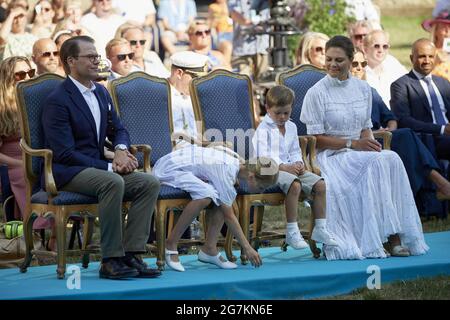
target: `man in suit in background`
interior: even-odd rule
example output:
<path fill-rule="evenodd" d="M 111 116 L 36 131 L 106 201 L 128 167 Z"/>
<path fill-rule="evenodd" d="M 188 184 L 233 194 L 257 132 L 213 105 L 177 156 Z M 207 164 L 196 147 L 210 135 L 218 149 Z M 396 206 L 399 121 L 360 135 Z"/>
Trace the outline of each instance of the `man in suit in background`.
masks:
<path fill-rule="evenodd" d="M 392 110 L 399 119 L 399 126 L 410 128 L 416 132 L 421 133 L 428 133 L 433 135 L 435 146 L 435 151 L 438 158 L 450 160 L 450 83 L 445 79 L 431 75 L 435 64 L 436 49 L 434 44 L 429 39 L 420 39 L 414 42 L 410 57 L 414 69 L 391 84 L 391 97 L 390 104 Z"/>
<path fill-rule="evenodd" d="M 104 87 L 94 82 L 98 75 L 99 56 L 94 45 L 94 40 L 86 36 L 78 36 L 68 40 L 62 45 L 60 54 L 64 69 L 69 77 L 51 93 L 43 110 L 42 121 L 47 147 L 53 151 L 53 173 L 58 188 L 65 191 L 81 193 L 99 198 L 99 215 L 101 226 L 101 239 L 102 261 L 99 273 L 101 278 L 117 279 L 131 277 L 141 277 L 152 278 L 161 275 L 158 270 L 148 268 L 139 255 L 146 252 L 146 243 L 150 229 L 150 222 L 159 191 L 159 182 L 153 175 L 134 171 L 138 165 L 136 158 L 127 151 L 130 145 L 128 133 L 116 115 L 110 95 Z M 132 201 L 124 234 L 122 238 L 122 201 L 124 197 Z M 113 161 L 109 162 L 104 155 L 104 145 L 106 136 L 111 140 L 115 148 Z"/>

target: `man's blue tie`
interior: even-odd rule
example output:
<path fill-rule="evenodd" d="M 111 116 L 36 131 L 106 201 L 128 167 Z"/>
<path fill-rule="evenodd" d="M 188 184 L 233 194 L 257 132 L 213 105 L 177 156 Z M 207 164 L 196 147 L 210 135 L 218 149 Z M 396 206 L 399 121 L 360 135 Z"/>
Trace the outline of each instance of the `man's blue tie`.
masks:
<path fill-rule="evenodd" d="M 433 86 L 432 87 L 431 78 L 425 77 L 423 79 L 427 84 L 428 89 L 430 96 L 432 104 L 432 109 L 435 117 L 436 123 L 437 124 L 443 126 L 447 125 L 446 124 L 437 96 Z"/>

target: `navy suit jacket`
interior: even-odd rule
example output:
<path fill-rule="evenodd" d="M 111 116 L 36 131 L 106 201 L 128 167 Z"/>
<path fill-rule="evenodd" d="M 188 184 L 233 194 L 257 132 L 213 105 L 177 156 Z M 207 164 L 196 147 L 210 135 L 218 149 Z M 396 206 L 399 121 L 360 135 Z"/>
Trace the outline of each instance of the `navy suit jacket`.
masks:
<path fill-rule="evenodd" d="M 372 89 L 372 107 L 371 118 L 373 126 L 372 130 L 377 130 L 381 127 L 387 127 L 387 123 L 391 120 L 397 120 L 397 119 L 390 109 L 389 110 L 379 94 L 374 88 L 370 88 Z"/>
<path fill-rule="evenodd" d="M 48 97 L 42 114 L 42 121 L 46 147 L 53 151 L 53 175 L 58 188 L 65 185 L 79 172 L 87 168 L 94 168 L 108 170 L 108 162 L 104 156 L 104 145 L 107 134 L 108 120 L 108 110 L 112 111 L 109 126 L 113 126 L 115 135 L 107 137 L 112 141 L 113 145 L 124 144 L 129 148 L 130 142 L 128 133 L 118 118 L 108 91 L 101 85 L 97 83 L 94 93 L 99 103 L 101 115 L 100 133 L 98 140 L 96 125 L 90 109 L 81 93 L 70 78 L 66 78 Z M 42 176 L 41 182 L 45 181 Z"/>
<path fill-rule="evenodd" d="M 391 83 L 391 97 L 390 104 L 392 110 L 399 120 L 399 127 L 406 127 L 418 132 L 440 135 L 441 126 L 433 123 L 431 109 L 428 100 L 419 80 L 412 71 Z M 436 76 L 432 76 L 433 81 L 436 85 L 443 99 L 447 111 L 446 112 L 447 119 L 450 119 L 450 83 L 445 79 Z"/>

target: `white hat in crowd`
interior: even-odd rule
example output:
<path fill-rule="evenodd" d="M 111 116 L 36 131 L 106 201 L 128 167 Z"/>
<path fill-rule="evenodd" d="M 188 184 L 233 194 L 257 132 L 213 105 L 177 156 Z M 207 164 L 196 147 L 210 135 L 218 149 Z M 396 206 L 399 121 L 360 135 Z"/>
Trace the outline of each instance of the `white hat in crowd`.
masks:
<path fill-rule="evenodd" d="M 207 74 L 208 66 L 207 68 L 208 57 L 205 55 L 199 54 L 192 51 L 183 51 L 177 52 L 170 57 L 171 65 L 184 70 L 190 73 L 194 73 L 199 76 Z"/>

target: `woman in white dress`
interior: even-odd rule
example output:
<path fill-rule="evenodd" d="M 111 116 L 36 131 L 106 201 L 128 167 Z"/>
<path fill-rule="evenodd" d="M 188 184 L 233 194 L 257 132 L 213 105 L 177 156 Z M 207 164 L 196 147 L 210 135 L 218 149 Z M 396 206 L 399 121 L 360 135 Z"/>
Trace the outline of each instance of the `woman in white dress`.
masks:
<path fill-rule="evenodd" d="M 322 174 L 327 184 L 327 226 L 339 243 L 338 247 L 323 247 L 328 260 L 344 259 L 384 258 L 390 254 L 396 256 L 422 255 L 429 249 L 424 240 L 421 224 L 405 169 L 399 156 L 394 152 L 381 150 L 381 145 L 374 139 L 371 129 L 371 115 L 372 95 L 370 86 L 365 82 L 351 76 L 350 72 L 354 49 L 351 39 L 341 36 L 336 36 L 326 43 L 326 68 L 328 75 L 311 88 L 305 96 L 300 120 L 306 124 L 308 133 L 316 136 L 319 150 L 317 158 Z M 389 251 L 384 250 L 384 245 Z"/>

